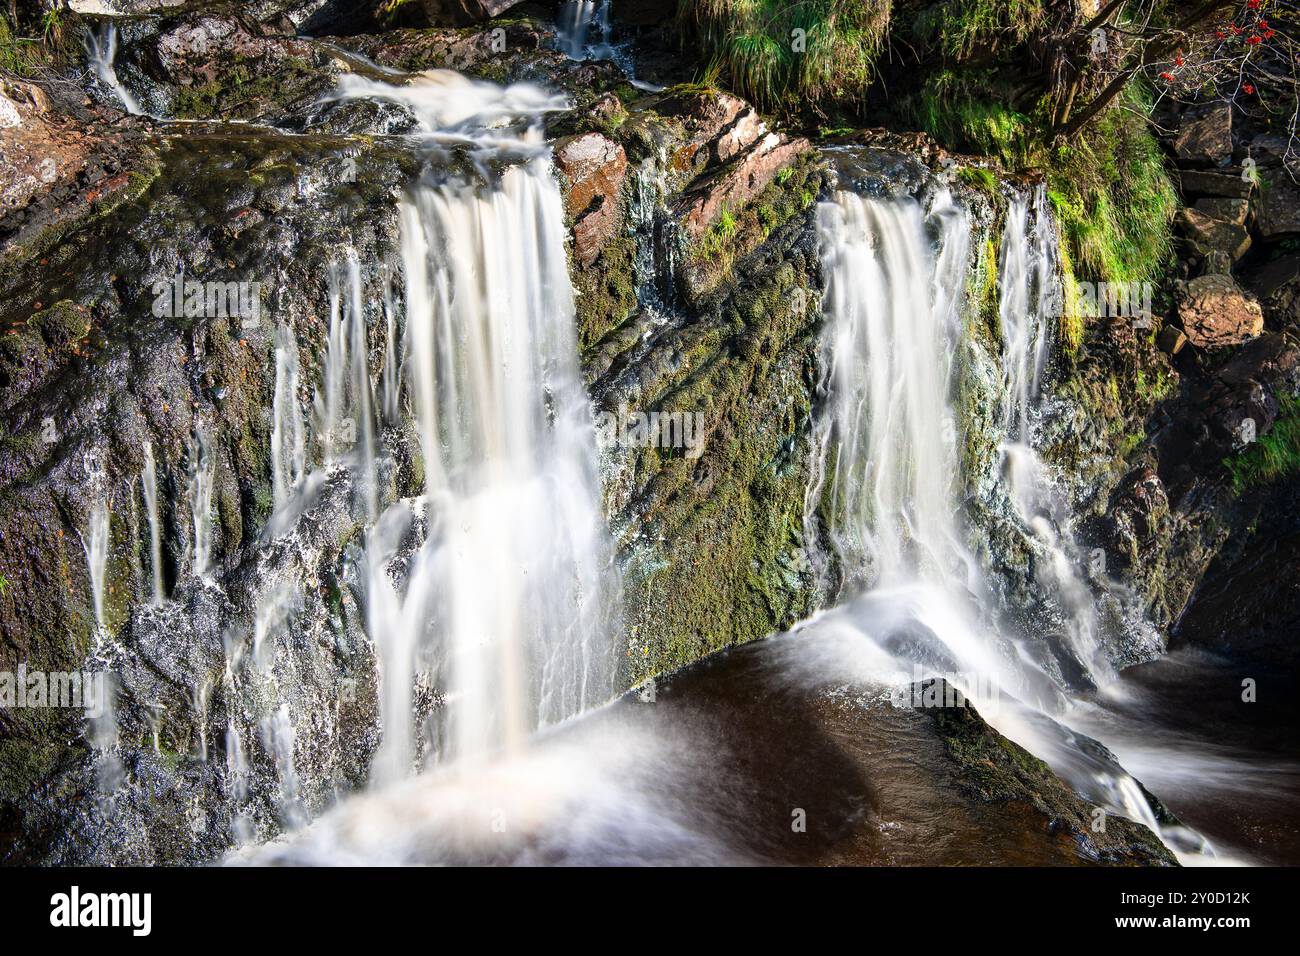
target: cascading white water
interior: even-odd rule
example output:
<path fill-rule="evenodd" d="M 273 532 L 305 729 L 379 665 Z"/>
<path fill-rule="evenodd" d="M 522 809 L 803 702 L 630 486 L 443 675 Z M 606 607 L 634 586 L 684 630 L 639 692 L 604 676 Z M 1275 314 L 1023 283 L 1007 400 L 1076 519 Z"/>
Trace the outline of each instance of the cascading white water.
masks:
<path fill-rule="evenodd" d="M 1031 427 L 1039 404 L 1041 379 L 1050 348 L 1051 324 L 1060 311 L 1062 300 L 1057 261 L 1056 242 L 1044 188 L 1039 186 L 1029 198 L 1019 193 L 1010 200 L 1001 245 L 999 314 L 1004 345 L 1002 359 L 1004 382 L 1002 417 L 1004 438 L 1001 446 L 1006 484 L 1021 523 L 1038 547 L 1041 557 L 1033 564 L 1037 583 L 1058 607 L 1059 631 L 1069 647 L 1065 649 L 1083 671 L 1074 678 L 1102 685 L 1115 677 L 1101 643 L 1096 603 L 1089 585 L 1080 574 L 1067 501 L 1055 489 L 1045 466 L 1032 445 Z"/>
<path fill-rule="evenodd" d="M 151 443 L 145 442 L 144 461 L 141 478 L 142 489 L 149 529 L 150 547 L 150 557 L 153 606 L 158 607 L 164 603 L 165 597 L 162 571 L 161 530 L 159 515 L 156 466 Z"/>
<path fill-rule="evenodd" d="M 96 627 L 101 632 L 105 625 L 105 598 L 107 565 L 110 537 L 110 515 L 104 495 L 102 465 L 93 452 L 86 457 L 86 469 L 90 476 L 90 485 L 93 501 L 87 529 L 82 535 L 82 542 L 90 578 Z"/>
<path fill-rule="evenodd" d="M 1055 241 L 1047 211 L 1045 191 L 1041 187 L 1036 190 L 1031 224 L 1029 203 L 1022 193 L 1010 198 L 1000 248 L 999 285 L 999 317 L 1004 346 L 1002 363 L 1005 380 L 1002 407 L 1002 428 L 1012 440 L 1027 441 L 1031 403 L 1036 402 L 1050 345 L 1050 323 L 1060 304 Z"/>
<path fill-rule="evenodd" d="M 111 22 L 106 22 L 88 35 L 86 42 L 89 65 L 98 79 L 118 97 L 127 113 L 135 115 L 143 115 L 143 110 L 135 97 L 121 82 L 116 72 L 114 64 L 116 57 L 118 42 L 117 26 Z"/>
<path fill-rule="evenodd" d="M 612 18 L 612 0 L 566 0 L 560 7 L 556 21 L 556 48 L 574 61 L 603 60 L 611 61 L 621 69 L 634 87 L 650 92 L 659 92 L 663 87 L 637 78 L 634 59 L 628 44 L 615 42 Z"/>
<path fill-rule="evenodd" d="M 196 578 L 207 579 L 211 570 L 211 555 L 213 520 L 214 460 L 206 430 L 200 425 L 195 431 L 191 442 L 188 496 L 192 521 L 191 569 Z"/>
<path fill-rule="evenodd" d="M 438 759 L 475 758 L 517 746 L 531 729 L 566 718 L 605 700 L 613 692 L 615 589 L 610 546 L 601 513 L 594 429 L 577 367 L 573 296 L 568 276 L 562 203 L 536 123 L 537 115 L 562 103 L 537 88 L 476 83 L 444 71 L 432 71 L 405 88 L 352 79 L 343 95 L 383 97 L 407 103 L 421 120 L 427 141 L 468 143 L 477 155 L 493 152 L 518 163 L 483 182 L 428 174 L 402 205 L 401 218 L 406 295 L 407 384 L 424 462 L 424 500 L 392 504 L 367 534 L 365 560 L 368 629 L 380 647 L 384 739 L 374 764 L 377 783 L 405 775 L 418 763 L 412 679 L 418 659 L 433 655 L 446 710 L 435 735 Z M 419 520 L 425 536 L 400 591 L 389 570 L 412 523 Z"/>
<path fill-rule="evenodd" d="M 837 449 L 831 483 L 833 497 L 831 534 L 849 578 L 863 584 L 893 584 L 910 579 L 942 580 L 970 564 L 957 530 L 954 496 L 957 467 L 954 427 L 949 409 L 954 341 L 960 330 L 959 304 L 970 237 L 970 218 L 944 193 L 934 197 L 929 219 L 939 230 L 938 252 L 933 251 L 921 205 L 912 199 L 885 201 L 842 192 L 818 208 L 818 225 L 827 284 L 825 306 L 829 321 L 824 354 L 828 408 L 821 427 Z"/>
<path fill-rule="evenodd" d="M 298 403 L 299 377 L 298 348 L 293 328 L 287 324 L 277 327 L 275 355 L 276 370 L 273 396 L 271 454 L 273 485 L 273 506 L 276 511 L 283 509 L 304 477 L 306 464 L 304 426 Z"/>
<path fill-rule="evenodd" d="M 561 6 L 556 24 L 557 42 L 560 50 L 572 59 L 609 58 L 610 0 L 567 0 Z M 594 25 L 599 37 L 593 42 L 588 42 Z"/>
<path fill-rule="evenodd" d="M 963 688 L 994 727 L 1049 762 L 1074 787 L 1110 811 L 1142 822 L 1174 844 L 1204 848 L 1202 840 L 1180 829 L 1162 831 L 1136 780 L 1068 726 L 1075 707 L 1017 636 L 1007 642 L 999 616 L 980 606 L 993 594 L 962 543 L 953 404 L 952 360 L 958 344 L 961 287 L 969 245 L 970 220 L 953 210 L 946 190 L 931 196 L 929 223 L 917 201 L 870 199 L 844 192 L 819 208 L 819 235 L 826 281 L 826 408 L 820 426 L 818 460 L 835 462 L 832 474 L 817 476 L 810 487 L 808 525 L 827 482 L 832 501 L 830 534 L 844 565 L 845 582 L 874 588 L 804 626 L 829 635 L 847 628 L 887 653 L 899 670 L 885 680 L 908 680 L 939 673 Z M 1006 489 L 1023 527 L 1046 559 L 1036 562 L 1036 583 L 1060 610 L 1057 621 L 1087 678 L 1103 684 L 1113 674 L 1100 646 L 1092 593 L 1076 571 L 1066 503 L 1057 495 L 1029 439 L 1059 300 L 1054 233 L 1042 189 L 1029 201 L 1013 198 L 1003 237 L 1000 275 L 1003 352 L 1002 451 Z"/>

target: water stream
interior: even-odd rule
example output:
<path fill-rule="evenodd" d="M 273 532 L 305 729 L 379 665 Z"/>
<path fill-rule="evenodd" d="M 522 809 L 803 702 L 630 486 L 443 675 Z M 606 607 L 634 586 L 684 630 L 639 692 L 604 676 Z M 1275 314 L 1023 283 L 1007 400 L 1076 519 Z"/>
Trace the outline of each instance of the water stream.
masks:
<path fill-rule="evenodd" d="M 114 66 L 118 44 L 117 25 L 111 22 L 104 22 L 88 36 L 86 43 L 89 64 L 100 82 L 114 93 L 128 114 L 142 115 L 144 111 L 138 101 L 119 79 Z"/>
<path fill-rule="evenodd" d="M 932 744 L 913 717 L 881 705 L 891 689 L 939 674 L 963 689 L 990 724 L 1049 763 L 1077 793 L 1160 834 L 1189 863 L 1213 858 L 1209 844 L 1190 827 L 1161 826 L 1140 784 L 1098 739 L 1150 782 L 1165 768 L 1200 766 L 1186 754 L 1162 761 L 1134 738 L 1144 710 L 1107 656 L 1098 591 L 1071 526 L 1069 501 L 1035 444 L 1060 300 L 1055 230 L 1042 188 L 1012 195 L 999 243 L 998 489 L 1028 553 L 1038 609 L 1021 616 L 1003 605 L 983 530 L 967 518 L 959 392 L 968 278 L 983 237 L 972 213 L 943 185 L 894 199 L 842 189 L 817 207 L 817 238 L 826 284 L 819 407 L 813 426 L 814 470 L 804 517 L 807 541 L 825 539 L 829 550 L 812 558 L 833 605 L 789 631 L 664 681 L 669 706 L 642 708 L 618 693 L 622 587 L 602 504 L 591 404 L 580 374 L 564 209 L 540 121 L 569 103 L 531 83 L 501 86 L 436 69 L 403 80 L 344 75 L 337 98 L 382 100 L 411 110 L 419 129 L 404 141 L 427 164 L 399 201 L 401 289 L 386 271 L 343 246 L 327 277 L 329 316 L 319 375 L 306 410 L 296 329 L 287 319 L 275 327 L 270 443 L 271 513 L 258 545 L 250 641 L 224 632 L 225 672 L 210 679 L 233 704 L 226 719 L 224 782 L 244 847 L 234 858 L 256 862 L 975 862 L 998 839 L 1013 862 L 1057 862 L 886 752 L 892 740 L 923 754 Z M 352 613 L 373 649 L 378 681 L 378 739 L 364 792 L 312 822 L 307 807 L 316 767 L 300 743 L 301 703 L 283 688 L 303 684 L 326 625 L 301 621 L 310 593 L 326 590 L 312 566 L 315 528 L 331 499 L 347 499 L 340 521 L 357 523 L 343 565 L 355 608 L 334 607 L 342 634 Z M 212 581 L 216 457 L 202 426 L 191 435 L 184 492 L 191 520 L 176 575 Z M 614 58 L 607 2 L 564 3 L 557 42 L 571 59 Z M 110 514 L 101 497 L 83 535 L 98 631 L 104 632 Z M 169 604 L 164 588 L 157 466 L 147 445 L 142 474 L 154 608 Z M 91 66 L 131 113 L 141 110 L 113 71 L 116 31 L 110 23 L 92 40 Z M 789 843 L 783 826 L 795 799 L 838 821 L 817 840 Z M 420 489 L 404 498 L 395 493 L 393 447 L 411 435 Z M 282 841 L 255 842 L 272 831 L 247 809 L 268 782 Z M 115 742 L 111 711 L 91 731 L 107 767 Z M 653 165 L 641 170 L 647 210 L 659 199 Z M 783 779 L 803 773 L 812 783 L 804 796 L 785 793 Z M 212 685 L 194 691 L 205 713 Z"/>

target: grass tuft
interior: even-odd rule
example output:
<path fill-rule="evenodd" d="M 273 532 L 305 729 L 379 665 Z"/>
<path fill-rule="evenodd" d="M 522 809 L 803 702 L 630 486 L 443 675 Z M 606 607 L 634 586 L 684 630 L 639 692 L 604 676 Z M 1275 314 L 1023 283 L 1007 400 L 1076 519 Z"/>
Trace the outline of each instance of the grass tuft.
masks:
<path fill-rule="evenodd" d="M 1231 478 L 1234 491 L 1238 494 L 1300 474 L 1300 396 L 1282 396 L 1279 415 L 1272 428 L 1246 449 L 1224 462 Z"/>

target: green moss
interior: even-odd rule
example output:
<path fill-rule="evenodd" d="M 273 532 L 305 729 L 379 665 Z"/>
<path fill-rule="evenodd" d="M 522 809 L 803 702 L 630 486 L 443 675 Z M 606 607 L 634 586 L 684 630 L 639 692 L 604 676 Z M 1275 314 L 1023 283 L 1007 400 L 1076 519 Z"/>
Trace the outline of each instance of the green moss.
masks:
<path fill-rule="evenodd" d="M 821 185 L 821 159 L 811 152 L 801 156 L 786 168 L 788 175 L 776 178 L 757 196 L 740 210 L 724 208 L 718 222 L 699 240 L 689 246 L 683 261 L 689 277 L 687 295 L 697 301 L 730 277 L 735 264 L 763 244 L 776 228 L 808 210 L 814 204 Z"/>
<path fill-rule="evenodd" d="M 1003 91 L 1000 79 L 993 71 L 943 69 L 928 77 L 918 93 L 903 98 L 901 106 L 905 116 L 941 143 L 951 148 L 972 151 L 998 158 L 1005 165 L 1012 168 L 1028 165 L 1032 156 L 1032 143 L 1036 127 L 1033 118 L 1008 105 L 1014 101 L 1009 92 Z"/>
<path fill-rule="evenodd" d="M 1144 119 L 1130 110 L 1144 111 L 1149 107 L 1137 90 L 1126 97 L 1125 108 L 1109 110 L 1076 144 L 1058 146 L 1046 159 L 1050 197 L 1075 270 L 1088 280 L 1120 283 L 1155 280 L 1164 273 L 1172 253 L 1171 223 L 1180 203 L 1166 171 L 1161 151 Z"/>
<path fill-rule="evenodd" d="M 926 3 L 911 16 L 911 34 L 915 43 L 938 45 L 945 55 L 952 58 L 963 59 L 978 53 L 989 54 L 1026 40 L 1044 21 L 1044 0 L 944 0 L 937 3 Z"/>
<path fill-rule="evenodd" d="M 1300 473 L 1300 396 L 1282 396 L 1279 415 L 1270 430 L 1241 452 L 1224 462 L 1235 490 L 1239 495 L 1251 489 L 1291 478 Z"/>
<path fill-rule="evenodd" d="M 682 357 L 655 387 L 649 409 L 701 413 L 706 424 L 702 458 L 693 461 L 677 450 L 642 449 L 631 454 L 631 487 L 647 489 L 624 529 L 631 555 L 626 568 L 629 627 L 627 677 L 630 684 L 678 667 L 728 645 L 752 640 L 793 623 L 811 610 L 811 571 L 802 560 L 804 495 L 808 479 L 805 449 L 817 315 L 814 290 L 807 287 L 810 264 L 794 245 L 801 230 L 787 224 L 737 269 L 749 280 L 707 307 L 701 320 L 685 330 L 672 349 Z"/>
<path fill-rule="evenodd" d="M 572 273 L 575 293 L 575 308 L 580 351 L 585 353 L 609 333 L 623 324 L 637 307 L 637 294 L 635 286 L 635 240 L 630 234 L 614 237 L 603 249 L 600 256 L 590 268 L 575 269 Z"/>
<path fill-rule="evenodd" d="M 983 167 L 967 166 L 961 168 L 958 175 L 961 181 L 971 187 L 982 191 L 992 197 L 997 195 L 997 179 L 992 171 Z"/>

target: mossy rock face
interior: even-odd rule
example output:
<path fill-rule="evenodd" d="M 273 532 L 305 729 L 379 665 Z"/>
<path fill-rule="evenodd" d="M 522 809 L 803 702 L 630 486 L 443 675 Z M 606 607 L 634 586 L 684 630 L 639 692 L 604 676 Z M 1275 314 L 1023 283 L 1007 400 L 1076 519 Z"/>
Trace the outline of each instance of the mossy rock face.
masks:
<path fill-rule="evenodd" d="M 241 641 L 265 575 L 252 562 L 269 508 L 274 326 L 292 321 L 298 337 L 303 408 L 308 407 L 325 343 L 329 269 L 350 246 L 365 263 L 382 263 L 396 255 L 396 208 L 391 184 L 414 175 L 410 156 L 332 138 L 287 138 L 271 134 L 205 135 L 195 129 L 187 139 L 156 142 L 159 165 L 151 183 L 106 216 L 91 217 L 61 232 L 53 246 L 37 236 L 6 259 L 0 321 L 9 331 L 0 350 L 0 399 L 4 448 L 0 495 L 8 506 L 0 523 L 0 668 L 79 671 L 94 645 L 121 681 L 117 711 L 120 771 L 133 783 L 113 820 L 76 816 L 80 801 L 93 800 L 99 759 L 88 746 L 80 713 L 5 710 L 5 742 L 0 754 L 0 828 L 21 838 L 6 842 L 10 859 L 152 862 L 210 859 L 233 839 L 225 785 L 213 779 L 230 722 L 253 728 L 279 705 L 274 695 L 239 702 L 249 710 L 235 713 L 223 687 L 227 640 Z M 349 749 L 304 745 L 304 753 L 334 754 L 331 765 L 304 769 L 303 807 L 321 808 L 339 780 L 363 781 L 373 740 L 373 668 L 359 623 L 315 610 L 330 639 L 301 648 L 297 673 L 283 677 L 282 700 L 300 695 L 331 718 L 312 731 L 355 740 Z M 252 326 L 230 316 L 171 317 L 157 305 L 178 274 L 197 281 L 261 283 L 261 321 Z M 338 579 L 341 555 L 356 526 L 345 487 L 325 493 L 301 579 Z M 193 577 L 193 467 L 200 452 L 211 462 L 212 572 L 222 591 Z M 156 459 L 165 586 L 173 600 L 164 610 L 150 607 L 152 567 L 141 479 L 146 444 Z M 96 508 L 109 514 L 103 622 L 97 627 L 85 543 Z M 278 824 L 270 792 L 253 796 L 251 827 L 269 835 Z M 349 678 L 359 686 L 352 714 L 337 708 L 338 685 Z M 382 302 L 382 269 L 365 270 L 366 301 Z M 384 323 L 371 316 L 374 372 L 382 360 Z M 310 589 L 299 597 L 305 615 L 324 598 Z M 356 178 L 342 175 L 348 156 L 356 156 Z M 40 269 L 22 257 L 47 256 Z"/>
<path fill-rule="evenodd" d="M 969 702 L 949 705 L 962 699 L 946 681 L 939 679 L 916 686 L 913 697 L 927 704 L 919 709 L 931 720 L 959 774 L 959 788 L 980 800 L 991 803 L 1025 805 L 1040 818 L 1044 833 L 1057 840 L 1070 840 L 1080 857 L 1109 864 L 1134 866 L 1177 865 L 1173 856 L 1156 835 L 1144 825 L 1113 814 L 1108 814 L 1077 796 L 1055 775 L 1047 764 L 992 729 Z M 1156 804 L 1169 822 L 1168 811 Z"/>
<path fill-rule="evenodd" d="M 748 253 L 740 253 L 713 296 L 696 310 L 681 303 L 663 321 L 653 312 L 635 314 L 589 349 L 587 365 L 598 407 L 611 414 L 623 409 L 697 415 L 703 435 L 702 452 L 694 458 L 683 448 L 614 448 L 606 461 L 606 496 L 624 556 L 628 620 L 627 679 L 631 682 L 678 667 L 722 647 L 751 640 L 794 623 L 812 609 L 813 581 L 803 539 L 805 489 L 808 485 L 812 394 L 817 378 L 820 275 L 811 207 L 802 196 L 819 174 L 810 171 L 790 186 L 794 196 L 785 220 L 773 223 Z"/>

